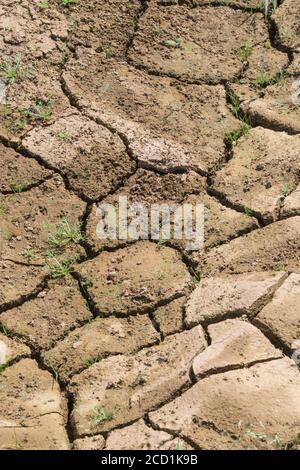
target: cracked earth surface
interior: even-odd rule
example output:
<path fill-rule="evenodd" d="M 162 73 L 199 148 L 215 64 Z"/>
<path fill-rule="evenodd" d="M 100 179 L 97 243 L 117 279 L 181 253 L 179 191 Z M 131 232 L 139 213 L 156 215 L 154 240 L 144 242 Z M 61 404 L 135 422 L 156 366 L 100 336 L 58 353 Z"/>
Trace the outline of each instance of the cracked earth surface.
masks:
<path fill-rule="evenodd" d="M 300 1 L 284 0 L 271 16 L 265 19 L 260 0 L 120 0 L 78 1 L 66 7 L 58 0 L 43 2 L 24 0 L 1 0 L 0 13 L 0 449 L 166 449 L 298 449 L 300 442 L 300 373 L 292 354 L 300 345 L 300 106 L 293 83 L 300 79 Z M 168 242 L 99 240 L 96 235 L 97 205 L 101 202 L 115 203 L 120 194 L 136 203 L 203 203 L 205 207 L 205 246 L 201 251 L 189 252 L 181 241 Z M 60 235 L 71 226 L 72 236 Z"/>

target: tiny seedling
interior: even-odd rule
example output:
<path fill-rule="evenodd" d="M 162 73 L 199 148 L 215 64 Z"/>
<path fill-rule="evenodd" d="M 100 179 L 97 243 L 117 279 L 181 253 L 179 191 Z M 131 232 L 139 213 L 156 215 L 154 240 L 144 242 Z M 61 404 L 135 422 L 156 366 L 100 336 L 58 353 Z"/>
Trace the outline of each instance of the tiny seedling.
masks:
<path fill-rule="evenodd" d="M 250 218 L 253 214 L 252 209 L 246 206 L 245 205 L 244 210 L 245 215 L 249 216 Z"/>
<path fill-rule="evenodd" d="M 238 97 L 235 93 L 230 90 L 227 93 L 227 99 L 229 102 L 229 106 L 231 111 L 236 118 L 240 118 L 239 117 L 241 113 L 241 106 L 240 101 Z"/>
<path fill-rule="evenodd" d="M 280 71 L 273 75 L 273 76 L 268 73 L 264 72 L 260 73 L 256 76 L 255 82 L 257 86 L 264 88 L 268 86 L 273 85 L 279 83 L 284 79 L 286 75 L 286 71 Z"/>
<path fill-rule="evenodd" d="M 182 45 L 182 38 L 178 37 L 175 40 L 171 39 L 165 41 L 164 44 L 166 47 L 171 48 L 180 48 Z"/>
<path fill-rule="evenodd" d="M 10 128 L 12 132 L 18 132 L 24 130 L 25 127 L 27 123 L 25 119 L 17 119 L 11 126 Z"/>
<path fill-rule="evenodd" d="M 87 368 L 91 367 L 94 364 L 100 361 L 102 358 L 101 354 L 97 355 L 91 357 L 84 362 L 84 367 Z"/>
<path fill-rule="evenodd" d="M 19 79 L 25 76 L 25 71 L 22 66 L 22 62 L 21 55 L 18 55 L 14 58 L 8 58 L 4 60 L 4 61 L 0 63 L 0 77 L 4 79 L 4 81 L 8 84 L 12 84 L 18 80 Z"/>
<path fill-rule="evenodd" d="M 175 450 L 187 450 L 187 445 L 182 441 L 178 440 L 176 446 Z"/>
<path fill-rule="evenodd" d="M 237 53 L 240 59 L 244 62 L 245 62 L 248 60 L 252 53 L 252 48 L 250 45 L 246 44 L 245 44 L 238 49 Z"/>
<path fill-rule="evenodd" d="M 195 268 L 191 268 L 192 280 L 195 285 L 198 285 L 200 283 L 201 279 L 200 273 L 198 273 L 198 272 L 193 269 Z"/>
<path fill-rule="evenodd" d="M 225 133 L 225 144 L 231 146 L 237 142 L 241 137 L 247 137 L 250 131 L 251 127 L 246 121 L 244 121 L 239 129 L 235 131 Z"/>
<path fill-rule="evenodd" d="M 52 107 L 50 103 L 46 103 L 39 100 L 36 104 L 27 110 L 24 111 L 24 114 L 32 119 L 40 121 L 48 121 L 51 119 L 52 115 Z"/>
<path fill-rule="evenodd" d="M 289 183 L 285 183 L 283 189 L 283 194 L 286 198 L 291 192 L 292 191 L 290 186 Z"/>
<path fill-rule="evenodd" d="M 67 7 L 69 7 L 77 3 L 79 1 L 77 0 L 61 0 L 61 2 L 62 6 Z"/>
<path fill-rule="evenodd" d="M 4 322 L 1 322 L 1 327 L 3 335 L 9 338 L 12 338 L 14 335 L 14 333 L 9 330 L 7 326 Z"/>
<path fill-rule="evenodd" d="M 51 229 L 48 235 L 48 243 L 54 247 L 59 248 L 67 245 L 72 242 L 77 244 L 83 241 L 84 237 L 82 233 L 82 225 L 80 222 L 76 222 L 72 223 L 67 218 L 63 218 L 60 222 Z"/>
<path fill-rule="evenodd" d="M 58 135 L 59 139 L 66 142 L 70 141 L 71 137 L 69 131 L 65 129 L 65 130 L 62 131 L 58 133 Z"/>
<path fill-rule="evenodd" d="M 162 30 L 162 29 L 159 23 L 157 25 L 156 23 L 153 29 L 154 34 L 158 35 L 161 34 Z"/>
<path fill-rule="evenodd" d="M 56 258 L 57 257 L 52 256 L 52 261 L 51 263 L 47 263 L 45 266 L 48 271 L 53 279 L 65 278 L 70 276 L 72 268 L 72 267 L 77 260 L 77 258 L 67 258 L 61 261 Z"/>
<path fill-rule="evenodd" d="M 2 364 L 0 364 L 0 374 L 5 371 L 5 370 L 8 366 L 8 364 L 6 363 Z"/>
<path fill-rule="evenodd" d="M 136 18 L 135 14 L 131 20 L 130 25 L 131 34 L 134 34 L 136 32 L 137 28 L 137 16 Z"/>
<path fill-rule="evenodd" d="M 12 188 L 14 192 L 18 194 L 22 192 L 29 184 L 28 182 L 24 180 L 25 181 L 20 181 L 14 184 Z"/>
<path fill-rule="evenodd" d="M 56 369 L 53 367 L 51 367 L 51 371 L 54 377 L 55 381 L 57 381 L 58 383 L 59 378 L 59 374 L 57 370 L 58 369 Z"/>
<path fill-rule="evenodd" d="M 36 251 L 33 249 L 28 249 L 26 250 L 21 253 L 23 257 L 27 259 L 31 259 L 35 257 L 36 255 Z"/>
<path fill-rule="evenodd" d="M 108 421 L 111 421 L 113 418 L 113 412 L 110 411 L 103 407 L 97 407 L 93 410 L 94 412 L 93 421 L 95 421 L 95 424 L 98 425 Z"/>

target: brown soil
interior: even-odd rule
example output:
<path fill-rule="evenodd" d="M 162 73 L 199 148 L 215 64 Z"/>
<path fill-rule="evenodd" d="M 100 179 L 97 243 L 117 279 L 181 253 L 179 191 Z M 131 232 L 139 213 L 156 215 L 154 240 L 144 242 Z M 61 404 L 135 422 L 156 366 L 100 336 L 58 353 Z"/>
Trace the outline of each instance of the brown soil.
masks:
<path fill-rule="evenodd" d="M 300 94 L 300 0 L 284 0 L 266 19 L 261 0 L 78 0 L 67 7 L 60 1 L 1 0 L 0 13 L 0 449 L 98 450 L 291 449 L 299 448 L 300 396 L 299 354 L 300 346 Z M 190 253 L 184 240 L 100 240 L 96 233 L 101 202 L 116 204 L 120 196 L 126 196 L 129 204 L 205 204 L 204 248 Z"/>

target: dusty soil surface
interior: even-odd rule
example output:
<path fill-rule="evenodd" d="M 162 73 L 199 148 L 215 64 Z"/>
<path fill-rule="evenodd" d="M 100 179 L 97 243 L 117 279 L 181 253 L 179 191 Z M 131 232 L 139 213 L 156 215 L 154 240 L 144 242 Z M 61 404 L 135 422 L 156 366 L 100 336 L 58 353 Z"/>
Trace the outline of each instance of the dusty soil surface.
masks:
<path fill-rule="evenodd" d="M 214 449 L 296 449 L 300 442 L 300 121 L 300 1 L 285 0 L 266 18 L 261 0 L 123 0 L 75 1 L 66 6 L 63 1 L 2 0 L 0 10 L 0 449 L 150 449 L 173 450 Z M 99 203 L 117 204 L 119 196 L 126 196 L 129 204 L 205 204 L 204 248 L 193 252 L 186 250 L 186 240 L 99 240 L 97 233 Z"/>

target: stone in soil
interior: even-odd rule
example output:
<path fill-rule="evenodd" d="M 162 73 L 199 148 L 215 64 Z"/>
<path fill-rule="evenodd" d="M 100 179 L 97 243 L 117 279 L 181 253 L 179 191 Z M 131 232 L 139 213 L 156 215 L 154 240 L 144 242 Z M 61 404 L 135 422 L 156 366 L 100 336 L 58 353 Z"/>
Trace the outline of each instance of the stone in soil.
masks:
<path fill-rule="evenodd" d="M 0 160 L 1 164 L 0 187 L 0 193 L 17 192 L 21 189 L 24 190 L 33 185 L 37 185 L 52 175 L 51 171 L 44 168 L 33 159 L 26 158 L 21 155 L 12 149 L 0 144 Z"/>
<path fill-rule="evenodd" d="M 70 185 L 76 192 L 89 199 L 96 200 L 105 196 L 109 193 L 115 191 L 125 178 L 131 175 L 134 171 L 136 166 L 134 161 L 130 158 L 122 141 L 117 135 L 112 133 L 106 128 L 79 114 L 69 114 L 60 118 L 53 124 L 42 129 L 36 128 L 26 136 L 23 142 L 24 148 L 32 154 L 40 156 L 47 164 L 63 173 L 66 177 Z"/>
<path fill-rule="evenodd" d="M 26 356 L 30 356 L 31 352 L 29 348 L 25 345 L 21 343 L 16 340 L 9 337 L 8 334 L 4 334 L 0 333 L 0 367 L 4 365 L 4 366 L 10 363 L 15 360 Z"/>
<path fill-rule="evenodd" d="M 287 134 L 257 127 L 250 130 L 249 135 L 239 140 L 233 150 L 233 157 L 214 178 L 213 189 L 227 199 L 232 205 L 245 210 L 249 209 L 260 216 L 266 223 L 278 219 L 281 205 L 285 195 L 297 187 L 300 171 L 300 136 L 291 136 Z"/>
<path fill-rule="evenodd" d="M 192 85 L 180 83 L 172 79 L 150 75 L 125 64 L 106 59 L 88 49 L 78 49 L 76 60 L 70 60 L 63 75 L 64 87 L 82 109 L 92 117 L 116 130 L 126 137 L 131 151 L 142 167 L 163 172 L 192 169 L 203 173 L 218 163 L 223 157 L 225 148 L 224 141 L 224 133 L 236 130 L 240 127 L 240 122 L 233 117 L 226 105 L 226 94 L 223 86 Z"/>
<path fill-rule="evenodd" d="M 18 307 L 5 311 L 1 316 L 1 320 L 6 326 L 8 330 L 27 339 L 34 347 L 43 348 L 48 348 L 53 347 L 54 343 L 60 339 L 71 329 L 77 326 L 82 322 L 86 322 L 93 317 L 87 307 L 85 302 L 80 293 L 77 282 L 71 279 L 57 281 L 50 281 L 48 287 L 31 300 Z"/>
<path fill-rule="evenodd" d="M 248 367 L 257 362 L 283 357 L 281 351 L 275 349 L 272 345 L 261 332 L 261 331 L 246 321 L 234 319 L 211 325 L 207 328 L 211 341 L 211 345 L 194 359 L 193 364 L 193 371 L 197 379 L 213 374 L 222 372 L 229 368 L 233 368 Z"/>
<path fill-rule="evenodd" d="M 28 265 L 19 265 L 7 260 L 0 260 L 0 307 L 2 311 L 12 306 L 18 302 L 24 301 L 28 296 L 36 292 L 41 286 L 45 278 L 45 272 L 42 268 Z"/>
<path fill-rule="evenodd" d="M 285 198 L 283 206 L 281 213 L 282 217 L 288 217 L 298 215 L 300 215 L 300 185 L 298 185 L 296 189 L 290 194 Z"/>
<path fill-rule="evenodd" d="M 110 253 L 105 251 L 97 257 L 75 268 L 82 282 L 86 284 L 86 289 L 97 311 L 102 315 L 107 316 L 111 314 L 125 316 L 158 307 L 160 303 L 172 300 L 185 294 L 190 286 L 191 278 L 186 267 L 175 250 L 146 241 L 142 241 L 130 246 Z"/>
<path fill-rule="evenodd" d="M 192 293 L 186 305 L 186 310 L 185 321 L 188 326 L 193 326 L 199 323 L 214 323 L 229 317 L 246 315 L 252 317 L 271 299 L 273 294 L 287 278 L 287 274 L 283 272 L 278 273 L 272 272 L 254 272 L 235 275 L 234 274 L 220 277 L 215 277 L 202 279 L 199 285 Z"/>
<path fill-rule="evenodd" d="M 264 307 L 255 319 L 258 323 L 263 331 L 265 330 L 278 339 L 289 349 L 299 349 L 293 347 L 293 343 L 299 341 L 300 337 L 300 316 L 299 312 L 300 298 L 300 274 L 291 274 L 289 277 L 276 292 L 271 302 Z"/>
<path fill-rule="evenodd" d="M 298 425 L 300 418 L 300 376 L 297 367 L 287 358 L 254 365 L 249 368 L 226 372 L 214 375 L 201 380 L 175 400 L 150 414 L 150 420 L 156 429 L 162 429 L 166 431 L 180 433 L 180 436 L 187 439 L 203 449 L 262 448 L 284 448 L 285 444 L 296 438 L 298 433 Z M 255 438 L 260 432 L 266 436 L 265 441 Z"/>
<path fill-rule="evenodd" d="M 194 357 L 206 347 L 206 343 L 202 327 L 197 327 L 191 330 L 167 337 L 163 343 L 143 350 L 133 356 L 117 356 L 106 359 L 73 377 L 69 390 L 74 397 L 74 409 L 72 413 L 72 420 L 77 437 L 83 434 L 95 434 L 106 431 L 139 418 L 146 412 L 167 400 L 189 383 L 189 371 Z"/>
<path fill-rule="evenodd" d="M 219 247 L 213 248 L 205 257 L 198 259 L 198 267 L 204 276 L 210 275 L 211 276 L 220 273 L 238 273 L 271 270 L 277 271 L 300 272 L 300 242 L 299 238 L 300 224 L 300 216 L 292 217 L 291 218 L 276 222 L 261 229 L 256 230 L 248 234 L 231 241 L 227 244 Z"/>
<path fill-rule="evenodd" d="M 98 318 L 80 328 L 75 329 L 52 349 L 44 353 L 44 357 L 45 363 L 55 369 L 63 380 L 68 380 L 69 377 L 89 367 L 94 363 L 99 362 L 108 355 L 124 354 L 131 353 L 140 349 L 143 347 L 155 344 L 159 340 L 159 336 L 148 317 L 143 315 L 126 318 Z"/>
<path fill-rule="evenodd" d="M 83 250 L 76 241 L 69 240 L 68 236 L 59 237 L 63 222 L 67 222 L 72 230 L 76 229 L 75 238 L 80 234 L 80 219 L 84 214 L 85 205 L 77 196 L 65 189 L 62 179 L 56 176 L 55 177 L 28 191 L 11 194 L 0 197 L 0 222 L 1 226 L 0 237 L 0 249 L 2 257 L 22 262 L 36 264 L 45 263 L 49 258 L 49 253 L 53 252 L 58 258 L 83 254 Z M 58 243 L 50 240 L 52 234 Z"/>
<path fill-rule="evenodd" d="M 277 39 L 280 44 L 281 45 L 290 49 L 300 52 L 300 31 L 299 27 L 300 21 L 300 5 L 298 0 L 285 0 L 285 2 L 276 9 L 273 15 L 273 19 L 275 23 L 277 30 Z"/>
<path fill-rule="evenodd" d="M 233 79 L 239 76 L 243 68 L 243 62 L 239 54 L 239 49 L 247 44 L 249 48 L 268 41 L 268 30 L 262 14 L 223 7 L 214 8 L 212 7 L 192 9 L 187 6 L 168 6 L 161 8 L 150 4 L 144 15 L 140 18 L 139 25 L 129 52 L 130 59 L 139 66 L 145 67 L 149 70 L 190 81 L 200 80 L 212 83 Z"/>
<path fill-rule="evenodd" d="M 70 447 L 65 428 L 67 417 L 67 408 L 58 385 L 49 372 L 40 370 L 34 360 L 24 359 L 5 370 L 0 376 L 0 449 L 15 450 L 66 450 Z"/>

